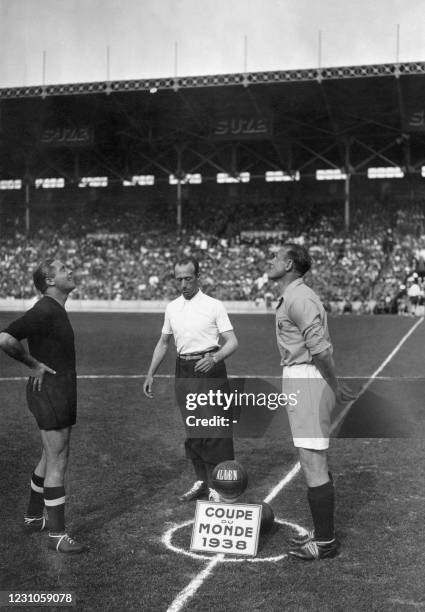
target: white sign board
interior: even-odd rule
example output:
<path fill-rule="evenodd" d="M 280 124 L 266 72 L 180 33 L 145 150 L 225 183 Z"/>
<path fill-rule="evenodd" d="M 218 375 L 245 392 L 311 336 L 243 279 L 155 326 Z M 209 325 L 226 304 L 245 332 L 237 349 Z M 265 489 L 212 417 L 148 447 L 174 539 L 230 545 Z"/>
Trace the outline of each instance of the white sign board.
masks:
<path fill-rule="evenodd" d="M 256 556 L 257 551 L 262 509 L 261 504 L 237 504 L 203 501 L 197 500 L 195 516 L 190 549 L 197 551 Z"/>

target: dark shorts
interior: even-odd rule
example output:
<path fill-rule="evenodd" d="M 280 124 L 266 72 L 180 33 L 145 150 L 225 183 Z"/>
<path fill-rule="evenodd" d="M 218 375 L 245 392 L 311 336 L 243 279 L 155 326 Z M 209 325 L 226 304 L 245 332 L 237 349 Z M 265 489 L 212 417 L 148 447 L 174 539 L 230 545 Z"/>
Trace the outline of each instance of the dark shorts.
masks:
<path fill-rule="evenodd" d="M 41 391 L 34 391 L 32 388 L 32 379 L 28 380 L 26 391 L 28 407 L 33 414 L 37 422 L 39 429 L 46 430 L 62 429 L 72 426 L 76 423 L 77 405 L 76 378 L 75 373 L 66 373 L 68 374 L 45 375 L 43 382 Z"/>

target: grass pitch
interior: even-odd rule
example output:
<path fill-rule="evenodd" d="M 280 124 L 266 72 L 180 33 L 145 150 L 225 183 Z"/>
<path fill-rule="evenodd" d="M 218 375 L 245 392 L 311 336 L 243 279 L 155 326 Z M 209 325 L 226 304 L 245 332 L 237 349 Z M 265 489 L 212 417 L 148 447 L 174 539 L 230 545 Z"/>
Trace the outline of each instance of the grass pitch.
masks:
<path fill-rule="evenodd" d="M 192 474 L 183 452 L 183 428 L 174 405 L 173 378 L 174 357 L 171 350 L 160 371 L 166 377 L 156 379 L 156 401 L 150 402 L 142 395 L 142 379 L 133 377 L 145 372 L 163 321 L 160 315 L 71 314 L 76 333 L 79 382 L 79 418 L 73 433 L 67 488 L 67 515 L 69 532 L 90 545 L 88 554 L 72 558 L 46 551 L 46 534 L 22 535 L 21 524 L 27 501 L 29 478 L 40 452 L 39 433 L 25 405 L 25 381 L 13 379 L 26 375 L 25 368 L 0 354 L 0 461 L 1 467 L 0 590 L 48 591 L 71 590 L 76 593 L 78 610 L 167 610 L 208 561 L 173 552 L 164 545 L 163 536 L 170 527 L 193 518 L 194 504 L 180 504 L 176 498 L 192 481 Z M 219 611 L 412 610 L 425 609 L 422 584 L 425 553 L 423 529 L 425 434 L 423 360 L 425 325 L 420 325 L 352 408 L 331 447 L 330 460 L 337 487 L 337 523 L 342 542 L 342 554 L 333 560 L 306 564 L 286 559 L 265 562 L 218 563 L 181 607 L 192 612 Z M 330 324 L 339 375 L 350 377 L 357 390 L 371 376 L 413 325 L 414 318 L 384 317 L 331 317 Z M 288 434 L 251 439 L 241 438 L 235 441 L 237 457 L 249 471 L 250 483 L 245 500 L 259 503 L 292 467 L 297 459 Z M 241 349 L 228 361 L 229 375 L 280 376 L 272 316 L 231 316 Z M 309 514 L 302 477 L 298 475 L 270 502 L 278 518 L 309 528 Z M 261 541 L 258 558 L 280 557 L 287 550 L 288 527 L 282 526 Z M 172 544 L 188 550 L 191 530 L 189 525 L 176 531 Z M 17 315 L 0 312 L 0 328 Z"/>

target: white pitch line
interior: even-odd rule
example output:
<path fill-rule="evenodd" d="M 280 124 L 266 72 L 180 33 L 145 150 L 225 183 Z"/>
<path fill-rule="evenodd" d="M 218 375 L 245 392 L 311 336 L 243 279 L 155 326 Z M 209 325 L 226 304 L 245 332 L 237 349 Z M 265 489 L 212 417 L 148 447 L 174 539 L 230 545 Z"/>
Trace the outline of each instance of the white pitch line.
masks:
<path fill-rule="evenodd" d="M 188 600 L 193 596 L 203 583 L 206 578 L 211 574 L 217 564 L 221 562 L 224 558 L 224 554 L 222 552 L 211 559 L 211 560 L 202 571 L 197 574 L 192 580 L 176 597 L 166 612 L 179 612 Z"/>
<path fill-rule="evenodd" d="M 268 503 L 274 499 L 277 495 L 299 472 L 301 467 L 299 462 L 297 462 L 287 475 L 275 486 L 269 494 L 265 497 L 264 502 Z"/>
<path fill-rule="evenodd" d="M 84 380 L 131 379 L 143 379 L 147 376 L 144 374 L 109 374 L 104 373 L 100 374 L 87 374 L 77 375 L 77 379 Z M 374 376 L 374 380 L 385 381 L 414 381 L 425 380 L 425 376 Z M 255 379 L 272 379 L 281 380 L 282 376 L 268 375 L 264 374 L 256 375 L 239 374 L 241 375 L 228 375 L 228 379 L 238 379 L 242 378 Z M 12 376 L 10 377 L 0 377 L 0 382 L 27 381 L 29 376 Z M 339 376 L 339 380 L 370 380 L 370 376 L 353 376 Z M 170 379 L 175 379 L 175 374 L 160 374 L 155 376 L 155 378 Z"/>
<path fill-rule="evenodd" d="M 353 400 L 346 404 L 344 408 L 333 423 L 331 430 L 332 432 L 340 425 L 350 409 L 353 403 L 359 399 L 369 387 L 373 381 L 377 379 L 380 372 L 384 369 L 410 336 L 423 321 L 425 317 L 421 317 L 402 338 L 399 342 L 382 363 L 375 371 L 361 389 L 357 397 Z"/>
<path fill-rule="evenodd" d="M 166 612 L 179 612 L 188 600 L 193 597 L 204 581 L 212 572 L 215 567 L 222 559 L 225 555 L 221 554 L 214 557 L 211 561 L 177 596 L 172 603 Z M 398 351 L 410 336 L 423 321 L 425 317 L 421 317 L 410 329 L 386 358 L 382 363 L 368 379 L 368 381 L 362 388 L 356 399 L 346 405 L 344 409 L 332 426 L 331 431 L 335 431 L 334 430 L 345 416 L 351 406 L 367 389 Z M 302 467 L 298 461 L 290 471 L 271 491 L 264 500 L 267 503 L 273 499 L 298 473 Z"/>

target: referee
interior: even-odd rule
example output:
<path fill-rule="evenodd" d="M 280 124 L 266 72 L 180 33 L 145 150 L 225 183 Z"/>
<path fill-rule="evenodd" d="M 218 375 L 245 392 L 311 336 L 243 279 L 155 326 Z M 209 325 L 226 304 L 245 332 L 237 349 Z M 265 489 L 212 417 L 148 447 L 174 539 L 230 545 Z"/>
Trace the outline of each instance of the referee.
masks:
<path fill-rule="evenodd" d="M 64 480 L 68 459 L 71 430 L 76 421 L 76 411 L 77 407 L 74 333 L 64 306 L 69 294 L 75 287 L 72 272 L 60 260 L 46 260 L 33 273 L 34 286 L 44 295 L 34 306 L 0 333 L 0 348 L 7 354 L 30 368 L 30 375 L 27 385 L 27 400 L 29 409 L 33 414 L 40 430 L 42 445 L 42 455 L 32 475 L 29 504 L 24 521 L 24 530 L 28 533 L 49 529 L 48 549 L 64 553 L 82 553 L 85 547 L 70 537 L 65 531 L 65 495 Z M 26 338 L 28 343 L 28 352 L 20 341 Z M 45 517 L 45 507 L 47 511 L 47 525 Z"/>
<path fill-rule="evenodd" d="M 336 402 L 345 403 L 355 397 L 349 388 L 339 383 L 336 377 L 326 312 L 319 298 L 304 282 L 303 277 L 311 267 L 311 259 L 306 249 L 293 243 L 288 243 L 276 253 L 268 273 L 270 279 L 279 281 L 281 292 L 276 311 L 276 334 L 283 367 L 283 392 L 287 395 L 293 392 L 297 398 L 296 406 L 286 406 L 294 444 L 298 449 L 300 462 L 308 487 L 307 496 L 314 527 L 306 537 L 292 538 L 290 555 L 305 560 L 314 560 L 338 555 L 339 545 L 334 528 L 334 485 L 328 467 L 327 452 L 331 430 L 331 413 Z"/>
<path fill-rule="evenodd" d="M 234 331 L 224 307 L 220 301 L 204 294 L 199 287 L 199 262 L 193 258 L 185 258 L 175 264 L 174 271 L 177 284 L 182 295 L 167 305 L 161 336 L 154 350 L 152 360 L 143 387 L 146 396 L 152 398 L 153 378 L 167 351 L 171 336 L 174 336 L 177 352 L 175 376 L 175 386 L 177 402 L 183 415 L 187 416 L 185 401 L 188 394 L 207 393 L 224 387 L 227 383 L 227 374 L 224 360 L 237 349 L 238 344 Z M 196 481 L 190 489 L 178 498 L 182 501 L 190 501 L 208 495 L 211 501 L 220 501 L 216 491 L 210 487 L 212 471 L 218 463 L 235 458 L 232 436 L 220 437 L 221 433 L 217 429 L 215 437 L 187 437 L 185 444 L 186 457 L 192 461 L 196 477 Z M 219 342 L 220 335 L 224 342 L 220 348 Z M 207 406 L 206 410 L 214 411 L 212 406 Z"/>

